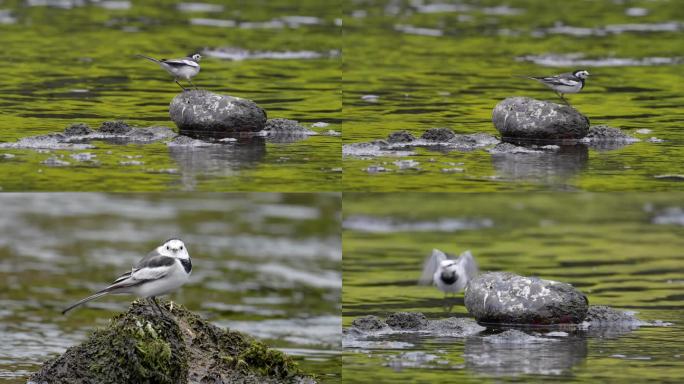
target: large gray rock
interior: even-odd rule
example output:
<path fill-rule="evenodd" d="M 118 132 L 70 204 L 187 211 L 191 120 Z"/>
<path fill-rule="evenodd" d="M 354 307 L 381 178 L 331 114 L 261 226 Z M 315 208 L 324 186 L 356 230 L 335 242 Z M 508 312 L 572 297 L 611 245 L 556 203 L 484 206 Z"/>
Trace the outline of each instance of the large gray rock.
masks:
<path fill-rule="evenodd" d="M 264 127 L 267 119 L 266 112 L 255 103 L 249 100 L 214 93 L 204 90 L 189 90 L 178 94 L 171 102 L 169 111 L 170 117 L 182 132 L 191 132 L 232 133 L 261 131 Z"/>
<path fill-rule="evenodd" d="M 497 104 L 493 111 L 493 121 L 496 128 L 501 134 L 503 138 L 510 139 L 535 140 L 576 140 L 585 137 L 589 130 L 589 119 L 572 107 L 525 97 L 508 98 Z"/>
<path fill-rule="evenodd" d="M 469 313 L 476 318 L 478 322 L 487 323 L 544 325 L 568 323 L 581 323 L 585 318 L 588 308 L 588 301 L 585 296 L 569 284 L 532 277 L 526 277 L 506 272 L 491 272 L 479 276 L 467 286 L 464 299 L 465 305 Z"/>

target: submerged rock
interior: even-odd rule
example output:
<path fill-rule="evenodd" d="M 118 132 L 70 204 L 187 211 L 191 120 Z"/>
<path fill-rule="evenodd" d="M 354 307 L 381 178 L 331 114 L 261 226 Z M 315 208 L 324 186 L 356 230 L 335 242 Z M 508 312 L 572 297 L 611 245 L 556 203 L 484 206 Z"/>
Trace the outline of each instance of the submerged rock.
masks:
<path fill-rule="evenodd" d="M 592 148 L 598 150 L 613 150 L 618 149 L 630 144 L 641 141 L 640 140 L 626 134 L 618 128 L 611 127 L 604 125 L 599 125 L 590 127 L 588 134 L 579 141 L 588 145 Z"/>
<path fill-rule="evenodd" d="M 93 133 L 93 131 L 87 124 L 83 123 L 76 123 L 71 125 L 65 129 L 64 134 L 68 136 L 84 136 Z"/>
<path fill-rule="evenodd" d="M 572 107 L 525 97 L 510 97 L 497 104 L 493 111 L 493 123 L 504 139 L 541 140 L 577 140 L 587 135 L 589 128 L 589 119 Z"/>
<path fill-rule="evenodd" d="M 218 133 L 258 132 L 264 128 L 267 118 L 265 111 L 252 101 L 226 95 L 221 95 L 204 90 L 189 90 L 178 94 L 171 102 L 169 110 L 170 118 L 182 132 L 189 131 L 197 133 L 207 132 Z"/>
<path fill-rule="evenodd" d="M 624 324 L 643 325 L 648 324 L 636 318 L 633 314 L 617 310 L 607 306 L 593 305 L 589 307 L 584 321 L 594 326 L 603 325 L 613 325 L 621 323 Z"/>
<path fill-rule="evenodd" d="M 493 136 L 485 133 L 465 134 L 457 134 L 449 128 L 432 128 L 423 133 L 421 137 L 417 138 L 407 131 L 397 131 L 390 133 L 386 140 L 376 140 L 369 142 L 363 142 L 347 144 L 343 145 L 343 156 L 371 157 L 388 156 L 393 156 L 402 157 L 415 155 L 415 152 L 410 151 L 411 147 L 424 147 L 433 149 L 437 148 L 441 151 L 448 152 L 453 150 L 464 151 L 464 152 L 486 147 L 499 143 L 499 140 Z"/>
<path fill-rule="evenodd" d="M 386 323 L 376 316 L 369 315 L 363 317 L 357 318 L 352 321 L 352 327 L 360 330 L 367 331 L 375 331 L 383 329 L 387 327 Z"/>
<path fill-rule="evenodd" d="M 273 118 L 275 119 L 270 119 L 265 123 L 264 131 L 270 134 L 290 134 L 309 135 L 313 135 L 317 134 L 316 132 L 304 127 L 297 122 L 299 121 L 281 118 Z"/>
<path fill-rule="evenodd" d="M 424 314 L 415 312 L 397 312 L 389 315 L 386 320 L 387 325 L 394 329 L 409 329 L 418 330 L 423 328 L 427 326 L 428 321 Z"/>
<path fill-rule="evenodd" d="M 103 329 L 96 330 L 84 343 L 70 348 L 62 355 L 45 363 L 40 370 L 29 378 L 29 383 L 144 383 L 224 383 L 229 382 L 252 383 L 278 383 L 299 380 L 313 382 L 310 378 L 304 376 L 292 359 L 281 352 L 270 348 L 242 333 L 221 329 L 207 322 L 194 313 L 175 305 L 171 309 L 168 302 L 161 305 L 171 314 L 165 317 L 158 314 L 150 305 L 134 302 L 126 313 L 117 316 Z"/>
<path fill-rule="evenodd" d="M 451 129 L 445 128 L 431 128 L 426 131 L 421 135 L 421 139 L 429 141 L 443 142 L 447 142 L 454 138 L 457 135 Z"/>
<path fill-rule="evenodd" d="M 269 119 L 266 124 L 261 134 L 271 142 L 285 143 L 298 141 L 313 135 L 317 135 L 316 132 L 300 125 L 299 121 L 281 118 L 276 118 L 274 119 Z"/>
<path fill-rule="evenodd" d="M 473 319 L 458 317 L 451 317 L 444 319 L 432 320 L 428 319 L 423 313 L 417 312 L 398 312 L 389 314 L 385 320 L 372 315 L 360 317 L 354 320 L 350 328 L 345 329 L 345 334 L 364 337 L 395 333 L 418 332 L 430 334 L 434 336 L 442 336 L 463 337 L 476 334 L 487 329 L 477 324 Z"/>
<path fill-rule="evenodd" d="M 586 297 L 569 284 L 532 277 L 526 277 L 506 272 L 490 272 L 479 276 L 468 284 L 465 293 L 464 303 L 469 313 L 482 323 L 545 325 L 569 323 L 576 324 L 583 322 L 587 312 L 588 304 Z"/>
<path fill-rule="evenodd" d="M 484 337 L 482 338 L 485 342 L 497 344 L 524 344 L 546 342 L 555 342 L 556 339 L 541 337 L 530 335 L 522 331 L 514 329 L 508 329 L 502 332 Z"/>
<path fill-rule="evenodd" d="M 26 137 L 12 143 L 0 143 L 0 148 L 26 149 L 73 150 L 82 150 L 96 148 L 90 142 L 94 140 L 100 140 L 118 144 L 137 143 L 151 143 L 174 138 L 178 135 L 169 127 L 155 126 L 140 128 L 132 127 L 121 121 L 105 121 L 98 130 L 93 130 L 85 124 L 81 123 L 73 124 L 66 128 L 63 133 L 55 133 Z"/>
<path fill-rule="evenodd" d="M 104 121 L 98 130 L 98 131 L 102 133 L 114 135 L 125 135 L 131 132 L 134 129 L 126 123 L 122 121 Z"/>
<path fill-rule="evenodd" d="M 406 143 L 411 142 L 415 140 L 415 137 L 409 132 L 405 130 L 400 130 L 402 131 L 397 131 L 390 133 L 387 139 L 388 144 L 389 143 Z"/>

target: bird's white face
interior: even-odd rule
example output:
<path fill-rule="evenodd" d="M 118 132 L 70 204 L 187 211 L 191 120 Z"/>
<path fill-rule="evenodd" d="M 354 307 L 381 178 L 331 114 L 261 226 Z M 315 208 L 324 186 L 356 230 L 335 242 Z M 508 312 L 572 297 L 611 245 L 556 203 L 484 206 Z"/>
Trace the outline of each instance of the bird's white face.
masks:
<path fill-rule="evenodd" d="M 162 255 L 176 258 L 181 259 L 188 259 L 190 258 L 189 254 L 185 245 L 182 240 L 176 239 L 171 239 L 166 242 L 156 249 Z"/>
<path fill-rule="evenodd" d="M 444 260 L 440 262 L 440 268 L 444 270 L 452 270 L 456 265 L 456 264 L 455 260 Z"/>
<path fill-rule="evenodd" d="M 585 70 L 579 70 L 575 72 L 574 71 L 574 75 L 579 78 L 583 79 L 587 79 L 585 78 L 589 77 L 589 72 Z"/>
<path fill-rule="evenodd" d="M 193 56 L 192 54 L 192 59 L 197 62 L 199 62 L 201 59 L 201 55 L 199 54 L 194 54 Z"/>

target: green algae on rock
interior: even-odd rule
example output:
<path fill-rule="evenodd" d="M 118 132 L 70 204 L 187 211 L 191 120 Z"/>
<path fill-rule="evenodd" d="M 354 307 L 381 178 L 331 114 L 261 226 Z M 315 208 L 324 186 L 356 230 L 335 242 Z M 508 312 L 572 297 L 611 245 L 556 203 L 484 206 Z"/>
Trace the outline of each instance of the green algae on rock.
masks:
<path fill-rule="evenodd" d="M 70 348 L 62 355 L 45 363 L 40 371 L 30 376 L 29 383 L 119 383 L 124 382 L 147 383 L 176 383 L 199 382 L 216 383 L 233 382 L 250 383 L 315 382 L 312 378 L 305 375 L 291 358 L 279 351 L 272 349 L 242 333 L 216 327 L 181 306 L 163 302 L 162 307 L 172 315 L 161 316 L 144 302 L 135 301 L 127 312 L 113 318 L 107 327 L 97 330 L 82 344 Z"/>

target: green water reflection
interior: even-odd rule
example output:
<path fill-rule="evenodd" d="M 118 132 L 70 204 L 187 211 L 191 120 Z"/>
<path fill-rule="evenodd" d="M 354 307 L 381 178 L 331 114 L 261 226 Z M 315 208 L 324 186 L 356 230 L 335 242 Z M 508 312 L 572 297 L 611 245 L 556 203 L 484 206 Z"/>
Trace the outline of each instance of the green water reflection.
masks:
<path fill-rule="evenodd" d="M 307 127 L 318 122 L 329 123 L 327 127 L 313 129 L 322 134 L 291 144 L 266 144 L 263 156 L 256 160 L 230 156 L 234 149 L 226 148 L 223 157 L 199 151 L 198 157 L 209 157 L 197 167 L 173 156 L 165 144 L 135 145 L 115 145 L 97 142 L 97 149 L 88 151 L 96 155 L 95 162 L 78 162 L 70 159 L 68 151 L 39 152 L 28 150 L 0 150 L 0 187 L 4 190 L 74 190 L 137 191 L 166 190 L 339 191 L 341 138 L 323 134 L 330 130 L 339 132 L 340 84 L 338 9 L 315 1 L 277 1 L 261 2 L 221 1 L 191 12 L 180 1 L 130 2 L 86 2 L 73 0 L 40 2 L 10 1 L 0 2 L 0 41 L 5 69 L 0 84 L 0 142 L 13 142 L 23 137 L 60 131 L 73 122 L 85 122 L 95 129 L 105 120 L 121 119 L 138 126 L 163 125 L 175 128 L 168 116 L 168 103 L 181 90 L 165 72 L 151 63 L 133 56 L 139 53 L 160 57 L 179 57 L 191 52 L 233 48 L 253 53 L 271 52 L 266 57 L 234 61 L 224 60 L 206 53 L 195 83 L 201 88 L 254 100 L 268 111 L 269 117 L 296 119 Z M 41 163 L 51 156 L 61 156 L 72 164 L 64 167 L 50 167 Z M 282 53 L 308 53 L 284 59 Z M 139 164 L 123 165 L 132 156 Z"/>
<path fill-rule="evenodd" d="M 684 13 L 681 1 L 641 1 L 619 2 L 608 0 L 584 2 L 532 0 L 449 2 L 425 1 L 387 1 L 353 2 L 344 14 L 344 143 L 348 144 L 386 138 L 391 131 L 407 130 L 417 137 L 429 128 L 448 127 L 459 133 L 483 132 L 497 134 L 491 121 L 492 108 L 508 96 L 525 96 L 555 101 L 558 97 L 542 85 L 512 76 L 524 74 L 548 75 L 586 67 L 593 74 L 582 93 L 567 97 L 577 109 L 589 117 L 592 125 L 604 124 L 619 128 L 643 141 L 606 152 L 590 149 L 581 157 L 555 161 L 551 158 L 502 162 L 483 150 L 446 152 L 419 148 L 408 158 L 418 161 L 420 170 L 401 170 L 393 163 L 397 157 L 362 158 L 344 157 L 344 190 L 369 191 L 419 190 L 424 191 L 588 190 L 593 191 L 633 190 L 681 190 L 684 171 L 684 137 L 682 133 L 684 80 L 682 73 Z M 371 175 L 365 170 L 375 164 L 390 171 Z M 443 173 L 443 169 L 460 167 L 463 172 Z M 665 142 L 649 142 L 653 136 Z M 648 133 L 636 132 L 648 128 Z"/>

